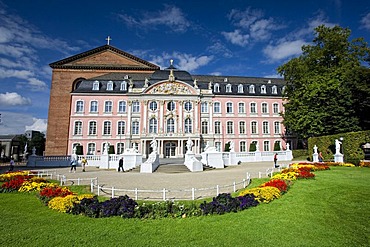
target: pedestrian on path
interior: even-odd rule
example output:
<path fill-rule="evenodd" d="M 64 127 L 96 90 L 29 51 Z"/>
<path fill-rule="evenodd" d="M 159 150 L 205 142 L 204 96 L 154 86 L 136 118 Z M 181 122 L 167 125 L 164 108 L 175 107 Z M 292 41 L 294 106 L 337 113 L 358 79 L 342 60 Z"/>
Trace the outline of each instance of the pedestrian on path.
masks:
<path fill-rule="evenodd" d="M 84 157 L 83 157 L 81 161 L 82 167 L 82 171 L 85 172 L 85 167 L 88 163 L 87 159 Z"/>
<path fill-rule="evenodd" d="M 11 155 L 10 164 L 9 171 L 13 171 L 14 169 L 15 161 L 14 163 L 14 159 Z"/>
<path fill-rule="evenodd" d="M 119 161 L 119 165 L 118 170 L 119 173 L 122 168 L 122 172 L 124 172 L 123 165 L 123 157 L 121 157 Z"/>
<path fill-rule="evenodd" d="M 278 154 L 276 152 L 274 155 L 274 167 L 277 168 L 280 166 L 278 165 L 277 164 L 278 157 L 277 159 Z"/>
<path fill-rule="evenodd" d="M 70 162 L 71 167 L 70 171 L 71 173 L 73 169 L 75 171 L 73 171 L 75 174 L 76 170 L 76 169 L 78 162 L 76 158 L 72 158 L 71 163 Z"/>

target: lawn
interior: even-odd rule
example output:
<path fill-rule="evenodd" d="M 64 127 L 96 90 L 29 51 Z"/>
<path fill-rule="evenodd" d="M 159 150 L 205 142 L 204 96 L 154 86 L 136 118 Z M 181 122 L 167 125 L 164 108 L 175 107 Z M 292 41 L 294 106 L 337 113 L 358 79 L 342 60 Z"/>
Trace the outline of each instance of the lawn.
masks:
<path fill-rule="evenodd" d="M 60 213 L 54 211 L 42 205 L 35 195 L 20 193 L 0 193 L 0 218 L 1 222 L 0 233 L 0 246 L 370 246 L 370 169 L 366 168 L 331 167 L 331 171 L 323 171 L 315 172 L 317 178 L 296 181 L 287 193 L 280 198 L 268 204 L 263 204 L 245 211 L 217 216 L 207 216 L 178 219 L 141 220 L 137 219 L 123 219 L 118 217 L 97 219 Z"/>

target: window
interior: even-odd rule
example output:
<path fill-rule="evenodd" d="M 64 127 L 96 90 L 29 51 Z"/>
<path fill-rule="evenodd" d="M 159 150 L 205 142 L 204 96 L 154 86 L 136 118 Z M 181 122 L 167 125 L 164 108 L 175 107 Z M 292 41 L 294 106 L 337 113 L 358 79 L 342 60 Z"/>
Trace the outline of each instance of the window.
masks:
<path fill-rule="evenodd" d="M 96 121 L 92 121 L 90 122 L 89 123 L 89 135 L 96 135 L 97 133 L 97 123 Z"/>
<path fill-rule="evenodd" d="M 91 101 L 90 104 L 90 111 L 91 113 L 95 113 L 98 112 L 98 102 L 96 101 Z"/>
<path fill-rule="evenodd" d="M 84 109 L 84 102 L 80 100 L 78 101 L 76 101 L 76 112 L 78 113 L 82 113 Z"/>
<path fill-rule="evenodd" d="M 121 135 L 125 134 L 125 122 L 123 121 L 118 121 L 117 126 L 117 135 Z"/>
<path fill-rule="evenodd" d="M 117 143 L 117 154 L 121 154 L 124 153 L 124 143 Z"/>
<path fill-rule="evenodd" d="M 158 106 L 156 101 L 151 101 L 149 104 L 149 109 L 152 111 L 156 111 Z"/>
<path fill-rule="evenodd" d="M 95 143 L 88 143 L 88 147 L 87 154 L 90 155 L 95 155 L 96 147 Z"/>
<path fill-rule="evenodd" d="M 246 152 L 246 142 L 245 141 L 241 141 L 239 145 L 239 151 L 242 152 Z"/>
<path fill-rule="evenodd" d="M 238 87 L 238 93 L 244 93 L 244 89 L 242 84 L 239 84 Z"/>
<path fill-rule="evenodd" d="M 125 113 L 126 111 L 126 101 L 119 101 L 118 104 L 118 112 L 121 113 Z"/>
<path fill-rule="evenodd" d="M 215 134 L 221 134 L 221 122 L 220 121 L 216 121 L 215 124 L 214 128 L 215 126 Z"/>
<path fill-rule="evenodd" d="M 137 135 L 139 134 L 139 121 L 136 120 L 132 122 L 132 134 Z"/>
<path fill-rule="evenodd" d="M 276 134 L 280 134 L 280 123 L 278 122 L 274 122 L 274 133 Z"/>
<path fill-rule="evenodd" d="M 263 124 L 263 134 L 269 134 L 269 123 L 266 121 L 264 121 Z"/>
<path fill-rule="evenodd" d="M 167 103 L 167 110 L 172 111 L 174 111 L 176 106 L 175 107 L 175 102 L 171 101 Z"/>
<path fill-rule="evenodd" d="M 113 89 L 113 82 L 111 81 L 110 80 L 107 84 L 107 89 L 108 91 L 112 91 Z"/>
<path fill-rule="evenodd" d="M 99 90 L 99 81 L 95 81 L 93 82 L 93 86 L 92 90 L 95 90 L 93 91 L 98 90 Z"/>
<path fill-rule="evenodd" d="M 149 121 L 149 133 L 157 133 L 157 119 L 153 118 L 152 117 Z"/>
<path fill-rule="evenodd" d="M 251 123 L 251 133 L 253 134 L 257 134 L 258 132 L 257 127 L 257 123 L 258 122 L 254 121 L 252 122 Z"/>
<path fill-rule="evenodd" d="M 257 113 L 256 104 L 257 103 L 250 103 L 250 113 L 255 114 Z"/>
<path fill-rule="evenodd" d="M 245 113 L 245 104 L 243 102 L 239 102 L 238 105 L 238 113 Z"/>
<path fill-rule="evenodd" d="M 103 135 L 111 135 L 111 122 L 109 121 L 104 121 L 103 126 Z"/>
<path fill-rule="evenodd" d="M 214 113 L 221 113 L 221 106 L 220 102 L 215 102 L 214 105 Z"/>
<path fill-rule="evenodd" d="M 112 101 L 106 101 L 105 103 L 104 112 L 107 113 L 111 113 L 112 111 Z"/>
<path fill-rule="evenodd" d="M 80 121 L 76 121 L 74 124 L 74 135 L 82 135 L 82 122 Z"/>
<path fill-rule="evenodd" d="M 261 87 L 261 94 L 266 94 L 266 87 L 267 86 L 263 85 Z"/>
<path fill-rule="evenodd" d="M 185 121 L 185 133 L 192 133 L 192 120 L 189 118 L 188 117 Z"/>
<path fill-rule="evenodd" d="M 227 84 L 226 87 L 226 91 L 227 93 L 231 93 L 232 92 L 232 88 L 231 84 Z"/>
<path fill-rule="evenodd" d="M 263 114 L 267 114 L 268 112 L 268 107 L 267 103 L 262 103 L 262 112 Z"/>
<path fill-rule="evenodd" d="M 202 125 L 201 133 L 204 134 L 208 134 L 208 122 L 207 121 L 203 121 L 201 125 Z"/>
<path fill-rule="evenodd" d="M 242 122 L 239 122 L 239 134 L 246 134 L 246 123 L 244 121 L 240 121 Z"/>
<path fill-rule="evenodd" d="M 227 124 L 227 134 L 233 134 L 234 133 L 233 126 L 233 122 L 232 121 L 228 121 Z"/>
<path fill-rule="evenodd" d="M 208 102 L 202 102 L 201 105 L 201 113 L 208 113 Z"/>
<path fill-rule="evenodd" d="M 233 113 L 233 103 L 231 102 L 227 102 L 226 105 L 226 112 L 229 113 Z"/>
<path fill-rule="evenodd" d="M 273 106 L 273 112 L 274 114 L 278 114 L 279 112 L 279 105 L 276 103 L 274 103 Z"/>
<path fill-rule="evenodd" d="M 269 151 L 269 141 L 264 141 L 263 146 L 263 150 L 265 151 Z"/>
<path fill-rule="evenodd" d="M 249 93 L 253 93 L 254 95 L 255 91 L 255 86 L 254 85 L 250 85 L 249 89 Z"/>
<path fill-rule="evenodd" d="M 272 88 L 272 94 L 277 94 L 277 87 L 275 84 Z"/>
<path fill-rule="evenodd" d="M 192 103 L 190 101 L 186 101 L 184 105 L 184 109 L 187 111 L 191 111 L 192 109 Z"/>
<path fill-rule="evenodd" d="M 174 120 L 173 118 L 169 118 L 167 121 L 167 133 L 174 133 L 175 129 Z"/>
<path fill-rule="evenodd" d="M 214 86 L 214 92 L 220 92 L 220 88 L 218 83 L 217 82 Z"/>
<path fill-rule="evenodd" d="M 120 87 L 120 91 L 127 91 L 127 83 L 128 82 L 124 81 L 122 83 L 121 81 Z"/>
<path fill-rule="evenodd" d="M 137 113 L 140 112 L 140 106 L 139 101 L 133 101 L 132 104 L 132 111 L 133 113 Z"/>

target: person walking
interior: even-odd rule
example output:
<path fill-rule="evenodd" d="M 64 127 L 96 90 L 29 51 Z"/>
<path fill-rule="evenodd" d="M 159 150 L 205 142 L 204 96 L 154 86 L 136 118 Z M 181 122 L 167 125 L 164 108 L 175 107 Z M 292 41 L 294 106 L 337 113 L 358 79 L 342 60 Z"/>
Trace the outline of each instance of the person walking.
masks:
<path fill-rule="evenodd" d="M 123 165 L 123 157 L 121 157 L 119 161 L 119 165 L 118 170 L 119 173 L 122 168 L 122 172 L 124 172 Z"/>
<path fill-rule="evenodd" d="M 88 163 L 87 159 L 84 157 L 83 157 L 81 161 L 82 167 L 82 171 L 85 172 L 85 167 Z"/>
<path fill-rule="evenodd" d="M 11 155 L 10 164 L 9 171 L 13 171 L 14 169 L 15 161 L 14 163 L 14 159 Z"/>
<path fill-rule="evenodd" d="M 277 168 L 280 166 L 278 164 L 277 166 L 277 161 L 278 157 L 277 159 L 278 154 L 276 152 L 274 155 L 274 167 Z"/>
<path fill-rule="evenodd" d="M 76 171 L 76 168 L 78 163 L 77 159 L 73 157 L 70 164 L 71 166 L 70 172 L 72 172 L 73 169 L 75 174 Z"/>
<path fill-rule="evenodd" d="M 319 152 L 318 158 L 319 162 L 323 162 L 323 159 L 322 152 Z"/>

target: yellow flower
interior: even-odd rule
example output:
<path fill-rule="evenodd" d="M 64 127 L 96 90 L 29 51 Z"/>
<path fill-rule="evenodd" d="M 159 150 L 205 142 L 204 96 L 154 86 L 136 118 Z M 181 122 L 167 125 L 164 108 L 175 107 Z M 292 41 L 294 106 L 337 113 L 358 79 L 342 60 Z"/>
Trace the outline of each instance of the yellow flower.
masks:
<path fill-rule="evenodd" d="M 239 196 L 243 196 L 249 194 L 253 194 L 258 202 L 263 203 L 268 203 L 273 200 L 281 197 L 280 191 L 278 188 L 270 186 L 266 186 L 264 187 L 260 187 L 249 189 L 244 190 L 239 193 Z"/>

